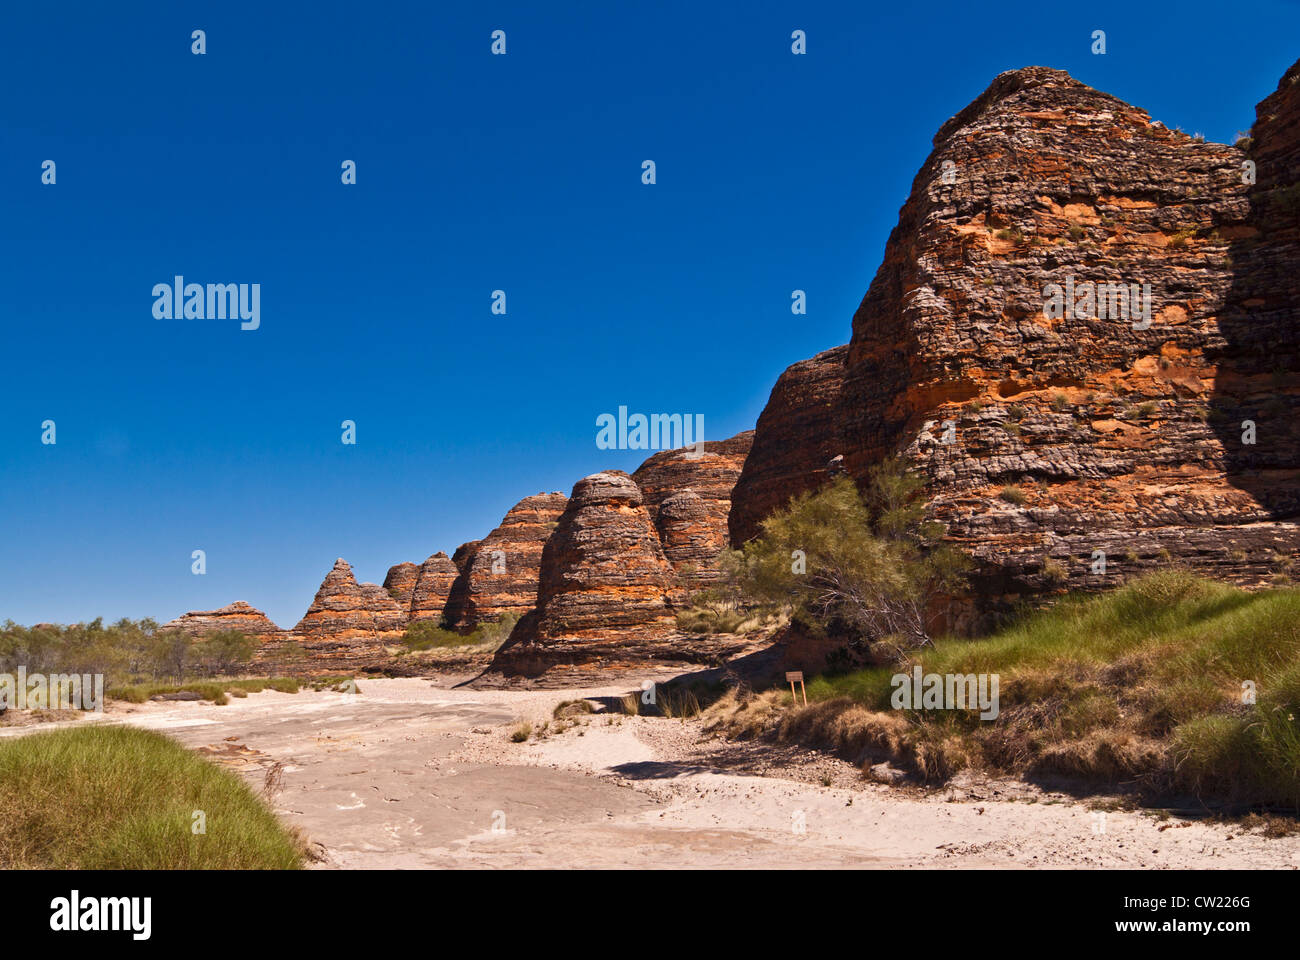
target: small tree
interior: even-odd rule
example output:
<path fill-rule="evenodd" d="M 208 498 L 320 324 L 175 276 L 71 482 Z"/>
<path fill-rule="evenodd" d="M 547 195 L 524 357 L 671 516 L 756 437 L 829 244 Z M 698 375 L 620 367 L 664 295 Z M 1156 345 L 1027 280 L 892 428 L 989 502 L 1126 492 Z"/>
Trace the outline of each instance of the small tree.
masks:
<path fill-rule="evenodd" d="M 723 558 L 723 569 L 731 585 L 743 598 L 760 605 L 790 608 L 794 618 L 817 630 L 843 630 L 868 643 L 891 640 L 901 646 L 928 646 L 927 612 L 933 600 L 961 589 L 970 562 L 965 555 L 942 542 L 943 525 L 924 520 L 923 481 L 892 458 L 873 469 L 861 493 L 853 481 L 842 475 L 817 492 L 802 495 L 764 521 L 761 536 Z"/>
<path fill-rule="evenodd" d="M 191 637 L 183 631 L 173 629 L 159 632 L 154 635 L 151 650 L 154 678 L 171 677 L 178 681 L 184 681 L 186 668 L 190 661 L 193 643 Z"/>
<path fill-rule="evenodd" d="M 256 640 L 237 630 L 224 630 L 212 634 L 194 645 L 194 652 L 203 671 L 210 676 L 225 675 L 233 675 L 244 669 L 250 661 L 256 648 Z"/>

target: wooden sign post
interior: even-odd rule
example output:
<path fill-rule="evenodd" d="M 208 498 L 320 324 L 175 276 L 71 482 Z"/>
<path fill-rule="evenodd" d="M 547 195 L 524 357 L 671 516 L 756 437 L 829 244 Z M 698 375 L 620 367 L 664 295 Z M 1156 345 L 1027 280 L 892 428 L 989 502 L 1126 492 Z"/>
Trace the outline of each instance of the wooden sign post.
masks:
<path fill-rule="evenodd" d="M 797 696 L 794 684 L 798 681 L 803 697 L 803 706 L 807 706 L 806 688 L 804 684 L 804 679 L 802 671 L 792 671 L 786 673 L 786 679 L 791 683 L 792 697 L 797 701 Z"/>

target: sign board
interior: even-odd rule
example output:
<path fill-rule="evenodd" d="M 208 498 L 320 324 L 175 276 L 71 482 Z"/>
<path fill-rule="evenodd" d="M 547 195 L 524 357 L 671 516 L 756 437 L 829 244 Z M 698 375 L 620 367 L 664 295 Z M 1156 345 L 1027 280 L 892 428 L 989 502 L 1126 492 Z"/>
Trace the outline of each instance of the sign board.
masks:
<path fill-rule="evenodd" d="M 792 698 L 796 698 L 795 683 L 798 682 L 803 696 L 803 703 L 806 708 L 807 704 L 806 689 L 804 683 L 804 679 L 802 671 L 788 671 L 785 675 L 791 686 Z"/>

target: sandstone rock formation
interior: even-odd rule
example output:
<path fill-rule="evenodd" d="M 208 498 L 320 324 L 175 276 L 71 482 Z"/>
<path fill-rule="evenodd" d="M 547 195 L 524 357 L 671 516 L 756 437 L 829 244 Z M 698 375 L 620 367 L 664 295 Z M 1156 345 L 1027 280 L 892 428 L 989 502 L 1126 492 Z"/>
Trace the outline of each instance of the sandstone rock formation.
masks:
<path fill-rule="evenodd" d="M 348 563 L 340 557 L 325 578 L 306 614 L 294 629 L 294 633 L 310 639 L 329 637 L 333 638 L 374 637 L 385 634 L 401 633 L 406 621 L 406 613 L 383 587 L 370 583 L 358 584 Z"/>
<path fill-rule="evenodd" d="M 830 455 L 842 454 L 847 473 L 860 480 L 884 457 L 901 453 L 927 478 L 933 514 L 980 563 L 975 582 L 982 612 L 996 611 L 1020 596 L 1073 587 L 1102 589 L 1148 567 L 1180 562 L 1214 575 L 1255 583 L 1296 552 L 1296 366 L 1273 370 L 1266 386 L 1259 368 L 1276 350 L 1293 359 L 1298 325 L 1295 299 L 1294 211 L 1286 227 L 1280 214 L 1296 191 L 1296 98 L 1293 69 L 1263 111 L 1253 152 L 1263 167 L 1258 185 L 1243 176 L 1244 149 L 1203 142 L 1155 123 L 1145 112 L 1048 68 L 1033 67 L 1001 74 L 978 99 L 942 126 L 886 246 L 883 263 L 853 319 L 851 344 L 787 370 L 759 422 L 752 454 L 733 496 L 732 537 L 737 544 L 755 533 L 758 520 L 791 493 L 817 485 Z M 1242 450 L 1242 419 L 1271 402 L 1275 409 L 1255 417 L 1273 431 L 1249 452 Z M 1088 284 L 1108 284 L 1102 297 L 1087 298 Z M 1075 292 L 1069 308 L 1056 309 L 1066 290 Z"/>
<path fill-rule="evenodd" d="M 754 432 L 746 431 L 727 440 L 704 442 L 698 454 L 692 449 L 676 449 L 659 452 L 647 459 L 631 477 L 643 493 L 646 509 L 659 535 L 664 552 L 684 586 L 690 588 L 706 586 L 717 579 L 716 559 L 720 551 L 728 546 L 728 522 L 732 492 L 749 452 Z"/>
<path fill-rule="evenodd" d="M 763 517 L 841 471 L 861 482 L 884 457 L 902 456 L 926 479 L 929 512 L 977 562 L 965 623 L 994 619 L 1018 601 L 1072 588 L 1106 589 L 1134 574 L 1175 563 L 1249 586 L 1287 577 L 1300 545 L 1300 90 L 1300 63 L 1260 105 L 1248 142 L 1214 145 L 1166 128 L 1139 109 L 1045 67 L 1009 71 L 941 127 L 887 242 L 881 265 L 852 320 L 851 341 L 788 368 L 776 383 L 754 433 L 706 444 L 702 458 L 668 450 L 648 458 L 632 477 L 613 470 L 579 480 L 571 497 L 545 493 L 520 501 L 485 539 L 390 570 L 384 588 L 358 583 L 340 559 L 293 635 L 315 661 L 374 666 L 407 621 L 438 618 L 463 632 L 505 615 L 523 615 L 494 664 L 506 674 L 532 674 L 558 664 L 606 666 L 707 658 L 706 642 L 676 633 L 673 606 L 716 577 L 715 557 L 728 538 L 737 547 L 758 533 Z M 228 608 L 186 616 L 215 622 Z"/>
<path fill-rule="evenodd" d="M 676 627 L 669 598 L 675 587 L 675 575 L 664 554 L 637 483 L 623 471 L 608 471 L 588 476 L 576 484 L 556 528 L 543 549 L 536 609 L 522 619 L 498 654 L 494 667 L 507 673 L 533 673 L 558 663 L 580 663 L 604 657 L 623 658 L 654 657 L 658 646 Z"/>
<path fill-rule="evenodd" d="M 419 569 L 409 606 L 409 618 L 411 622 L 440 620 L 453 585 L 459 572 L 453 560 L 443 552 L 437 552 L 424 561 Z"/>
<path fill-rule="evenodd" d="M 306 614 L 292 630 L 280 632 L 265 642 L 254 658 L 270 672 L 294 674 L 350 673 L 365 670 L 384 670 L 394 663 L 385 646 L 398 643 L 407 619 L 406 612 L 384 587 L 371 583 L 358 583 L 346 561 L 339 557 L 325 578 Z"/>
<path fill-rule="evenodd" d="M 384 588 L 402 609 L 409 609 L 421 568 L 409 561 L 392 566 L 388 571 L 383 584 Z"/>
<path fill-rule="evenodd" d="M 533 608 L 537 599 L 538 575 L 543 547 L 565 508 L 567 498 L 559 492 L 526 497 L 509 510 L 499 526 L 486 537 L 472 546 L 467 544 L 457 550 L 459 574 L 451 589 L 445 608 L 444 619 L 449 628 L 467 632 L 482 623 L 496 621 L 506 615 L 519 617 Z"/>
<path fill-rule="evenodd" d="M 681 585 L 704 586 L 718 578 L 717 559 L 720 550 L 726 547 L 726 517 L 711 513 L 710 504 L 690 488 L 663 501 L 654 519 L 660 544 Z M 685 592 L 680 599 L 685 601 Z"/>
<path fill-rule="evenodd" d="M 218 609 L 206 611 L 192 611 L 164 624 L 161 629 L 168 630 L 174 629 L 181 630 L 194 636 L 206 636 L 220 631 L 234 630 L 259 639 L 277 634 L 281 629 L 262 612 L 242 600 Z"/>

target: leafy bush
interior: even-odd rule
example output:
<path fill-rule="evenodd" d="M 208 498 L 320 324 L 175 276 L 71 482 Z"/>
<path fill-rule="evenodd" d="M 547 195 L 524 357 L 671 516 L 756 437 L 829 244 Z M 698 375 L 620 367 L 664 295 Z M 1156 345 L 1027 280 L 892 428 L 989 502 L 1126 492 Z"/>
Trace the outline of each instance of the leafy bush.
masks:
<path fill-rule="evenodd" d="M 887 460 L 873 470 L 862 494 L 851 480 L 841 475 L 821 490 L 801 496 L 763 522 L 761 535 L 743 548 L 723 555 L 722 568 L 732 589 L 743 599 L 760 607 L 789 609 L 800 622 L 819 631 L 832 629 L 860 642 L 873 643 L 890 638 L 905 645 L 928 645 L 927 609 L 940 594 L 957 592 L 965 580 L 968 558 L 941 542 L 942 526 L 924 519 L 924 504 L 920 497 L 922 481 L 897 460 Z"/>

